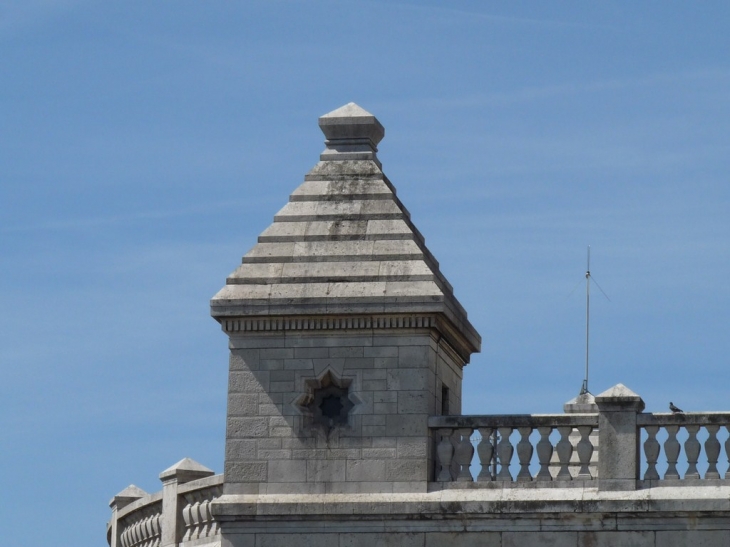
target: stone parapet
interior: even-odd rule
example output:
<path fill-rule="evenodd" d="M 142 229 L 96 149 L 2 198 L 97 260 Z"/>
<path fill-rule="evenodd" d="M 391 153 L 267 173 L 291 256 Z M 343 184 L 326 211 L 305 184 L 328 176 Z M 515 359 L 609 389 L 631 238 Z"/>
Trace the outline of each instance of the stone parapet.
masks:
<path fill-rule="evenodd" d="M 421 494 L 322 495 L 314 496 L 225 496 L 213 504 L 213 512 L 224 528 L 226 540 L 231 547 L 249 547 L 268 545 L 284 547 L 312 544 L 335 547 L 354 545 L 410 546 L 417 547 L 527 546 L 550 545 L 573 547 L 611 546 L 668 547 L 691 545 L 726 545 L 730 532 L 730 486 L 708 489 L 658 488 L 647 491 L 621 492 L 600 492 L 595 488 L 549 489 L 450 490 Z"/>

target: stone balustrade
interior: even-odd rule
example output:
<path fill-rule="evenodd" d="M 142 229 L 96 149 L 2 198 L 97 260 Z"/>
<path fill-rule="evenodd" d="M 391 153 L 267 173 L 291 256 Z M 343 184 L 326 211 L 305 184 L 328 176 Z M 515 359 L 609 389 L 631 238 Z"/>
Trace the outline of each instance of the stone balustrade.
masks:
<path fill-rule="evenodd" d="M 694 485 L 715 481 L 730 479 L 730 412 L 716 412 L 718 413 L 640 414 L 637 418 L 637 423 L 644 440 L 641 460 L 643 471 L 643 482 L 647 487 L 670 483 Z M 722 463 L 723 473 L 719 472 L 718 465 L 724 445 L 723 459 L 729 464 Z M 723 444 L 719 439 L 724 438 Z"/>
<path fill-rule="evenodd" d="M 112 516 L 107 528 L 107 539 L 110 547 L 142 547 L 193 546 L 197 547 L 220 542 L 220 529 L 211 512 L 211 502 L 222 495 L 223 475 L 214 475 L 212 471 L 189 459 L 185 459 L 162 473 L 163 491 L 149 494 L 134 486 L 130 486 L 113 498 L 110 504 Z"/>
<path fill-rule="evenodd" d="M 694 486 L 724 484 L 730 479 L 730 412 L 671 414 L 637 413 L 641 407 L 634 401 L 633 411 L 607 406 L 605 397 L 596 414 L 458 416 L 437 416 L 429 418 L 429 427 L 435 448 L 433 488 L 459 488 L 461 483 L 519 487 L 535 481 L 540 486 L 586 486 L 586 481 L 595 481 L 594 486 L 608 490 L 649 488 L 657 486 Z M 575 451 L 578 456 L 579 472 L 571 474 L 571 460 Z M 598 454 L 598 473 L 591 471 L 591 460 L 595 450 Z M 599 441 L 595 447 L 590 435 L 597 429 Z M 571 443 L 570 435 L 579 433 L 579 441 Z M 559 465 L 551 465 L 555 452 Z M 471 471 L 475 461 L 479 469 Z"/>
<path fill-rule="evenodd" d="M 598 416 L 594 414 L 560 414 L 554 415 L 439 416 L 429 418 L 429 426 L 436 444 L 436 482 L 490 482 L 511 483 L 591 480 L 595 478 L 590 472 L 591 459 L 595 448 L 589 435 L 598 427 Z M 569 470 L 574 450 L 578 453 L 579 469 L 575 480 Z M 471 468 L 476 451 L 481 469 L 475 478 Z M 559 465 L 555 473 L 551 473 L 551 462 L 554 451 L 558 456 Z M 575 431 L 579 432 L 580 438 L 576 445 L 572 444 L 569 436 Z M 516 474 L 511 469 L 515 452 L 517 456 Z M 479 437 L 471 439 L 477 431 Z"/>

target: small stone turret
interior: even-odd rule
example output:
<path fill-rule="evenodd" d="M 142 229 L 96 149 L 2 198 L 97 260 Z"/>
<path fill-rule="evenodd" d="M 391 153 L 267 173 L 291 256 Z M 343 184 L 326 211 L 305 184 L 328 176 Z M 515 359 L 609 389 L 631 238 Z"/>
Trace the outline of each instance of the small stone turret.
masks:
<path fill-rule="evenodd" d="M 377 145 L 384 136 L 384 128 L 374 116 L 352 102 L 320 118 L 319 124 L 327 139 L 319 161 L 281 209 L 211 303 L 211 313 L 229 337 L 231 350 L 225 470 L 225 494 L 425 491 L 432 467 L 432 452 L 427 424 L 427 416 L 460 412 L 462 368 L 482 343 L 444 276 L 376 158 Z"/>

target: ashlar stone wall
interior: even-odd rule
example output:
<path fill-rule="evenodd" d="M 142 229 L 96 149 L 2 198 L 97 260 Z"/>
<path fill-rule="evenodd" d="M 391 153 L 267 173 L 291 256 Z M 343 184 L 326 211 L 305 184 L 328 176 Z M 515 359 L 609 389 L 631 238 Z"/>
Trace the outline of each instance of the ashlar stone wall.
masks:
<path fill-rule="evenodd" d="M 365 328 L 313 333 L 276 333 L 230 337 L 231 350 L 226 449 L 226 494 L 386 492 L 426 491 L 428 478 L 432 475 L 432 449 L 427 427 L 427 416 L 441 414 L 443 393 L 448 393 L 450 412 L 460 412 L 462 363 L 434 328 L 366 329 Z M 302 399 L 327 376 L 348 383 L 348 397 L 353 403 L 346 426 L 329 428 L 313 422 L 302 407 Z"/>

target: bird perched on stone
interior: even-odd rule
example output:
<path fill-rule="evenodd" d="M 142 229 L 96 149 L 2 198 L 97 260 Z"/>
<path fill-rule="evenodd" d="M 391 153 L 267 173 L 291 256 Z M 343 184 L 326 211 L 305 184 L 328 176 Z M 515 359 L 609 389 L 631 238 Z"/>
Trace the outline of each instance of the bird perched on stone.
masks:
<path fill-rule="evenodd" d="M 683 413 L 683 410 L 682 410 L 674 405 L 673 402 L 670 401 L 669 406 L 669 408 L 673 414 Z"/>

